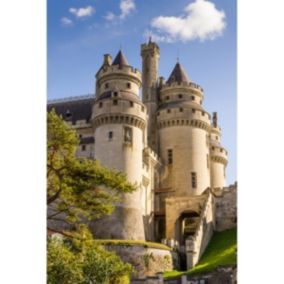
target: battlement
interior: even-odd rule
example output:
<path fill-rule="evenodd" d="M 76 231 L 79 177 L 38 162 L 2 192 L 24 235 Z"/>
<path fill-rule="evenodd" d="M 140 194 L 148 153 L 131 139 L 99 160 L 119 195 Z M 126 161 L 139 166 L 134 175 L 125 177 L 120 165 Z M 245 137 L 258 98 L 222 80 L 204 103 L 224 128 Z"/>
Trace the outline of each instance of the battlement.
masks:
<path fill-rule="evenodd" d="M 158 45 L 154 42 L 151 42 L 150 40 L 150 42 L 142 44 L 141 45 L 141 56 L 143 52 L 144 53 L 155 50 L 156 52 L 160 53 L 160 50 Z"/>
<path fill-rule="evenodd" d="M 187 87 L 199 90 L 202 94 L 203 92 L 203 88 L 199 85 L 195 83 L 191 82 L 177 82 L 173 81 L 175 82 L 167 82 L 162 85 L 162 89 L 164 89 L 170 87 Z"/>
<path fill-rule="evenodd" d="M 133 67 L 129 65 L 120 66 L 118 65 L 113 65 L 109 66 L 105 66 L 101 69 L 97 75 L 98 78 L 109 74 L 115 73 L 115 74 L 119 73 L 123 74 L 132 75 L 141 79 L 141 73 L 138 69 Z"/>

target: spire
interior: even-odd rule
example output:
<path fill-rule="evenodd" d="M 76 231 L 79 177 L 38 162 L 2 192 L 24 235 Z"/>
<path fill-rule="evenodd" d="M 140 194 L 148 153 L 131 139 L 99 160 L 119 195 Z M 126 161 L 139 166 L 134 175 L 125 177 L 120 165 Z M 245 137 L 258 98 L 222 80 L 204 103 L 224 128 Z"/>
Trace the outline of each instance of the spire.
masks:
<path fill-rule="evenodd" d="M 185 82 L 189 82 L 189 80 L 188 76 L 186 72 L 182 66 L 179 62 L 177 62 L 167 82 L 167 83 L 174 82 L 179 82 L 177 83 Z"/>
<path fill-rule="evenodd" d="M 129 65 L 126 59 L 121 50 L 120 49 L 112 64 L 113 65 L 119 65 L 121 67 L 125 65 Z"/>

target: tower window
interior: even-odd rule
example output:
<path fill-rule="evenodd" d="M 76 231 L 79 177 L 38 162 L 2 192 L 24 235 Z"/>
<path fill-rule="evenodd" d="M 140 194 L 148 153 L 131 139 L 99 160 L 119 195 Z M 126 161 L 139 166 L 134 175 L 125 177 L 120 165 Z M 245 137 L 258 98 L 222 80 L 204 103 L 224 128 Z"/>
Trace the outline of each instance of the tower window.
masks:
<path fill-rule="evenodd" d="M 197 177 L 196 172 L 192 172 L 191 174 L 191 178 L 192 188 L 196 188 L 197 186 Z"/>
<path fill-rule="evenodd" d="M 113 131 L 109 131 L 108 134 L 108 139 L 111 140 L 112 140 L 113 136 Z"/>
<path fill-rule="evenodd" d="M 195 100 L 195 97 L 193 96 L 190 97 L 192 98 L 190 99 Z"/>
<path fill-rule="evenodd" d="M 178 96 L 179 99 L 183 98 L 183 96 L 184 95 L 180 94 Z"/>
<path fill-rule="evenodd" d="M 109 84 L 107 83 L 105 83 L 105 88 L 106 90 L 109 86 Z"/>
<path fill-rule="evenodd" d="M 173 162 L 173 150 L 172 149 L 168 149 L 168 164 L 172 164 Z"/>
<path fill-rule="evenodd" d="M 127 88 L 130 89 L 131 87 L 131 83 L 127 83 Z"/>
<path fill-rule="evenodd" d="M 83 150 L 81 151 L 85 151 L 86 149 L 86 145 L 82 145 L 81 149 Z"/>
<path fill-rule="evenodd" d="M 171 113 L 171 109 L 167 109 L 167 113 Z"/>
<path fill-rule="evenodd" d="M 117 97 L 118 96 L 118 92 L 114 92 L 114 96 Z"/>
<path fill-rule="evenodd" d="M 133 107 L 134 105 L 134 104 L 131 100 L 130 102 L 130 106 Z"/>
<path fill-rule="evenodd" d="M 215 136 L 216 140 L 218 140 L 218 136 L 217 135 Z"/>
<path fill-rule="evenodd" d="M 197 111 L 194 109 L 192 109 L 192 113 L 195 113 Z"/>
<path fill-rule="evenodd" d="M 169 100 L 171 98 L 168 96 L 166 96 L 166 100 Z"/>
<path fill-rule="evenodd" d="M 201 105 L 203 103 L 201 99 L 200 102 Z"/>
<path fill-rule="evenodd" d="M 183 108 L 180 108 L 179 111 L 182 112 L 183 112 Z"/>
<path fill-rule="evenodd" d="M 101 101 L 99 104 L 99 108 L 102 108 L 103 104 Z"/>
<path fill-rule="evenodd" d="M 144 106 L 141 107 L 142 112 L 144 112 Z"/>
<path fill-rule="evenodd" d="M 132 143 L 132 128 L 130 127 L 125 127 L 124 130 L 124 142 L 128 143 Z"/>
<path fill-rule="evenodd" d="M 117 100 L 113 100 L 113 105 L 117 105 L 118 103 L 118 101 Z"/>
<path fill-rule="evenodd" d="M 205 114 L 205 112 L 202 112 L 202 116 L 206 115 Z"/>

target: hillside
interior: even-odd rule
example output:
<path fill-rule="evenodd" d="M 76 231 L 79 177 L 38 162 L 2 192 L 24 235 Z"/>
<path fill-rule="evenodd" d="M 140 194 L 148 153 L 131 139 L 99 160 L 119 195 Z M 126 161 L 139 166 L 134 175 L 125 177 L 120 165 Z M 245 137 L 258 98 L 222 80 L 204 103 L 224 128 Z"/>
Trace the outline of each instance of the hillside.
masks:
<path fill-rule="evenodd" d="M 236 250 L 237 248 L 237 231 L 236 229 L 237 228 L 221 232 L 215 232 L 209 244 L 199 262 L 195 267 L 188 271 L 184 272 L 176 271 L 166 272 L 164 275 L 165 279 L 172 278 L 185 274 L 189 275 L 193 275 L 200 274 L 212 271 L 219 266 L 225 266 L 232 265 L 236 264 L 237 260 Z"/>

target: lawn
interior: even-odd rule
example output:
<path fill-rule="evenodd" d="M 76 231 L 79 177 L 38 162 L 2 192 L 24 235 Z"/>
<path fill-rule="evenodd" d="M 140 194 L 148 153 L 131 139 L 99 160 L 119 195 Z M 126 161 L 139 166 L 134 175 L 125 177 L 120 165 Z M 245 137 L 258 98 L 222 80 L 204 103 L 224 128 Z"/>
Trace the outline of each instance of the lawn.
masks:
<path fill-rule="evenodd" d="M 237 246 L 237 230 L 235 229 L 225 231 L 221 232 L 215 232 L 209 244 L 199 262 L 195 267 L 188 271 L 181 272 L 179 271 L 171 271 L 164 274 L 165 279 L 174 278 L 183 274 L 192 275 L 204 273 L 212 271 L 219 266 L 227 266 L 236 264 L 237 260 L 236 252 Z"/>
<path fill-rule="evenodd" d="M 170 252 L 171 248 L 165 245 L 160 243 L 150 242 L 139 241 L 129 240 L 117 240 L 111 239 L 109 240 L 96 240 L 96 242 L 102 245 L 111 245 L 130 246 L 142 246 L 146 248 L 152 248 L 168 250 L 169 250 Z"/>

